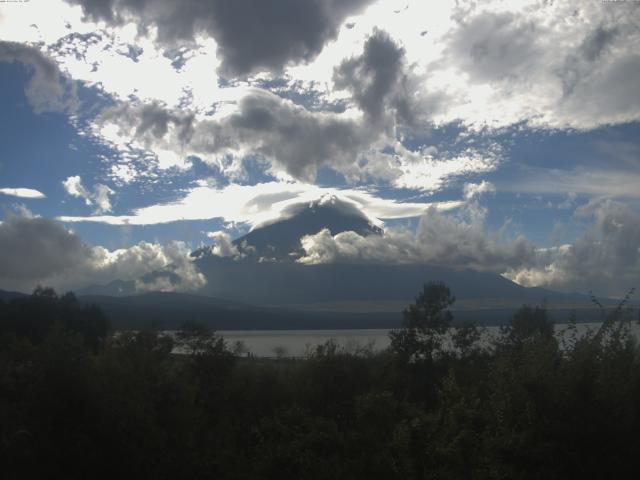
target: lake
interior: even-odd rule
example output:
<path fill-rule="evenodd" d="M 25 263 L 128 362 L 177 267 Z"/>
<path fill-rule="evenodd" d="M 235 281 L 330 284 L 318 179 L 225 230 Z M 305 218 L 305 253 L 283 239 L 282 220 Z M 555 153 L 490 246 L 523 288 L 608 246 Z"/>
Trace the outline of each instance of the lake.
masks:
<path fill-rule="evenodd" d="M 285 330 L 217 331 L 228 343 L 231 348 L 235 342 L 241 341 L 250 353 L 259 357 L 273 358 L 278 356 L 295 357 L 303 357 L 316 346 L 332 340 L 349 352 L 355 352 L 359 349 L 369 348 L 376 352 L 386 348 L 390 345 L 389 329 L 353 329 L 349 330 Z M 583 335 L 590 330 L 594 331 L 602 324 L 598 323 L 578 323 L 576 327 L 579 335 Z M 499 326 L 483 327 L 485 342 L 499 335 Z M 566 331 L 568 324 L 555 324 L 556 336 L 561 340 L 569 337 Z M 631 332 L 640 339 L 640 325 L 634 322 L 631 326 Z"/>

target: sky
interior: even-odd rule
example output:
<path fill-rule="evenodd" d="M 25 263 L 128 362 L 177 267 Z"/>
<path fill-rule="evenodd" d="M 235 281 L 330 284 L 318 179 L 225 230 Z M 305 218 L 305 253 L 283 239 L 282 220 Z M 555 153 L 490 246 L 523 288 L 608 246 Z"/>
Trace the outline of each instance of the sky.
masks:
<path fill-rule="evenodd" d="M 325 231 L 301 239 L 303 264 L 341 261 L 442 264 L 495 272 L 524 285 L 621 297 L 640 281 L 640 1 L 572 1 L 234 0 L 32 0 L 0 4 L 0 289 L 29 290 L 40 282 L 69 289 L 119 279 L 134 279 L 150 271 L 172 265 L 194 281 L 183 284 L 195 289 L 204 281 L 189 260 L 189 252 L 204 245 L 227 241 L 284 215 L 291 205 L 334 196 L 353 204 L 386 232 L 375 238 Z"/>

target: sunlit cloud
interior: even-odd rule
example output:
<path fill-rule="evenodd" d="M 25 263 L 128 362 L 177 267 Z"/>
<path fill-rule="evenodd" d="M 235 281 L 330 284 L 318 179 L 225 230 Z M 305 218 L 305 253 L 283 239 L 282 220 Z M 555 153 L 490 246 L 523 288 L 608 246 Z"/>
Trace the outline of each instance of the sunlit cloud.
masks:
<path fill-rule="evenodd" d="M 84 199 L 86 206 L 95 206 L 95 213 L 105 213 L 111 211 L 112 207 L 110 199 L 110 196 L 114 194 L 113 190 L 107 186 L 99 183 L 95 185 L 91 191 L 86 188 L 83 184 L 80 176 L 71 176 L 62 182 L 65 189 L 70 196 Z"/>
<path fill-rule="evenodd" d="M 183 242 L 173 242 L 163 245 L 157 243 L 141 242 L 130 247 L 110 250 L 104 247 L 87 245 L 79 235 L 67 230 L 57 222 L 42 218 L 23 218 L 13 217 L 0 224 L 0 288 L 28 291 L 33 289 L 38 285 L 45 284 L 59 289 L 80 288 L 95 284 L 106 283 L 116 280 L 133 281 L 149 273 L 165 271 L 172 272 L 180 279 L 176 284 L 163 286 L 162 290 L 194 290 L 204 285 L 206 280 L 193 264 L 188 246 Z M 140 284 L 141 289 L 147 288 Z"/>
<path fill-rule="evenodd" d="M 34 199 L 43 199 L 47 197 L 41 192 L 37 190 L 28 188 L 0 188 L 0 194 L 21 198 Z"/>
<path fill-rule="evenodd" d="M 192 188 L 182 199 L 172 203 L 155 205 L 138 209 L 131 215 L 115 216 L 100 215 L 85 217 L 59 216 L 59 220 L 65 222 L 96 222 L 114 225 L 147 225 L 189 220 L 202 220 L 221 218 L 229 222 L 237 222 L 255 225 L 276 219 L 291 205 L 298 203 L 312 202 L 325 195 L 334 195 L 355 205 L 366 214 L 377 219 L 390 219 L 407 218 L 419 216 L 431 207 L 441 210 L 449 210 L 461 206 L 461 201 L 434 202 L 430 203 L 401 202 L 389 199 L 384 199 L 364 190 L 330 188 L 301 183 L 270 182 L 253 185 L 232 184 L 220 189 L 204 186 Z"/>

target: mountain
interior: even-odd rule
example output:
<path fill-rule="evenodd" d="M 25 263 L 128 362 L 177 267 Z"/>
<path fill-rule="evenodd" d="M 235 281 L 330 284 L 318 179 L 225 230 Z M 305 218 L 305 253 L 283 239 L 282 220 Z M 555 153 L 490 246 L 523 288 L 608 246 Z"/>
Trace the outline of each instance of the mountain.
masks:
<path fill-rule="evenodd" d="M 320 201 L 293 207 L 283 220 L 260 226 L 234 242 L 244 257 L 219 257 L 211 253 L 211 248 L 200 249 L 192 254 L 198 267 L 207 279 L 207 284 L 200 293 L 212 296 L 258 305 L 294 308 L 305 311 L 362 312 L 398 311 L 411 302 L 424 283 L 431 281 L 441 281 L 449 286 L 458 299 L 457 308 L 466 310 L 509 309 L 514 310 L 524 303 L 540 303 L 544 301 L 567 308 L 592 306 L 586 296 L 565 294 L 537 288 L 525 288 L 495 273 L 422 265 L 365 264 L 361 263 L 341 264 L 305 265 L 294 262 L 299 253 L 300 237 L 328 228 L 334 234 L 346 231 L 354 231 L 361 235 L 378 235 L 383 232 L 350 204 L 330 196 Z"/>
<path fill-rule="evenodd" d="M 295 306 L 312 305 L 317 309 L 319 304 L 360 303 L 362 311 L 366 311 L 365 305 L 379 304 L 383 301 L 408 304 L 418 292 L 423 284 L 430 281 L 440 281 L 448 285 L 458 299 L 458 304 L 470 305 L 474 303 L 487 305 L 496 304 L 520 305 L 524 303 L 539 303 L 545 301 L 564 304 L 577 303 L 588 303 L 587 296 L 564 294 L 543 289 L 522 287 L 497 274 L 467 270 L 462 271 L 423 265 L 339 264 L 305 265 L 292 262 L 254 262 L 209 256 L 196 260 L 200 271 L 207 277 L 207 283 L 202 292 L 212 296 L 261 305 Z"/>
<path fill-rule="evenodd" d="M 262 328 L 348 328 L 398 325 L 401 311 L 412 302 L 424 283 L 437 280 L 448 285 L 456 297 L 455 316 L 457 320 L 474 320 L 484 323 L 502 323 L 523 304 L 537 304 L 545 302 L 558 320 L 566 320 L 569 310 L 579 310 L 580 320 L 596 319 L 592 303 L 586 295 L 566 294 L 538 288 L 525 288 L 497 274 L 470 270 L 457 270 L 441 266 L 356 263 L 305 265 L 294 261 L 300 253 L 300 238 L 327 228 L 334 234 L 346 231 L 354 231 L 361 235 L 379 235 L 383 232 L 352 205 L 333 197 L 326 197 L 319 201 L 291 207 L 280 220 L 259 226 L 233 242 L 242 255 L 231 257 L 220 257 L 213 254 L 210 246 L 191 253 L 195 263 L 207 280 L 207 284 L 195 295 L 172 293 L 141 293 L 135 289 L 140 283 L 149 284 L 158 277 L 176 274 L 164 272 L 154 272 L 136 281 L 116 281 L 107 285 L 88 288 L 77 292 L 84 300 L 96 302 L 108 312 L 117 325 L 139 325 L 154 320 L 167 327 L 174 327 L 185 319 L 194 319 L 223 329 Z M 180 284 L 179 279 L 170 277 L 170 284 Z"/>
<path fill-rule="evenodd" d="M 94 285 L 76 290 L 75 294 L 82 296 L 107 296 L 120 297 L 135 294 L 136 290 L 135 281 L 130 281 L 116 280 L 107 284 L 101 285 Z"/>
<path fill-rule="evenodd" d="M 374 314 L 331 312 L 302 312 L 290 309 L 260 307 L 198 295 L 163 292 L 153 292 L 132 296 L 117 297 L 98 295 L 86 295 L 78 297 L 80 301 L 97 305 L 106 313 L 113 329 L 138 329 L 148 326 L 161 329 L 177 329 L 186 320 L 196 321 L 216 330 L 264 330 L 287 329 L 334 329 L 367 328 L 390 328 L 399 326 L 401 321 L 400 312 L 385 312 Z"/>
<path fill-rule="evenodd" d="M 134 295 L 140 292 L 138 288 L 140 284 L 145 286 L 145 291 L 151 290 L 150 285 L 153 285 L 162 280 L 164 285 L 171 285 L 175 286 L 180 284 L 180 276 L 171 271 L 153 271 L 142 276 L 137 280 L 131 280 L 127 281 L 119 280 L 115 280 L 107 284 L 101 285 L 94 285 L 76 290 L 76 295 L 96 295 L 121 297 Z"/>
<path fill-rule="evenodd" d="M 0 290 L 0 300 L 6 302 L 10 301 L 16 298 L 19 298 L 27 296 L 27 294 L 18 292 Z"/>
<path fill-rule="evenodd" d="M 132 296 L 118 297 L 91 295 L 78 297 L 80 301 L 98 305 L 108 317 L 113 329 L 138 329 L 148 326 L 160 329 L 177 329 L 186 320 L 196 321 L 216 330 L 301 330 L 377 328 L 398 328 L 401 324 L 402 318 L 401 311 L 408 304 L 400 304 L 397 308 L 370 312 L 320 311 L 258 306 L 197 295 L 177 293 L 153 292 Z M 472 321 L 482 324 L 502 324 L 508 321 L 514 310 L 521 305 L 512 306 L 498 305 L 491 308 L 454 308 L 454 322 Z M 579 321 L 596 321 L 601 319 L 599 311 L 593 308 L 581 310 L 578 315 Z M 552 318 L 562 322 L 567 320 L 568 310 L 557 306 L 549 308 Z"/>
<path fill-rule="evenodd" d="M 301 330 L 377 328 L 395 328 L 401 325 L 401 311 L 408 303 L 400 302 L 391 308 L 380 308 L 376 311 L 342 311 L 343 305 L 335 310 L 285 308 L 257 306 L 199 295 L 176 293 L 152 292 L 129 296 L 83 295 L 77 297 L 81 302 L 98 305 L 106 315 L 113 329 L 117 330 L 149 327 L 165 330 L 178 329 L 185 320 L 196 321 L 216 330 Z M 514 309 L 506 305 L 495 305 L 491 308 L 460 308 L 454 304 L 454 322 L 472 321 L 482 324 L 501 324 L 509 319 Z M 596 321 L 600 319 L 598 311 L 592 308 L 579 312 L 579 321 Z M 562 308 L 550 308 L 550 314 L 558 321 L 566 320 L 567 310 Z M 0 297 L 8 301 L 28 295 L 15 292 L 0 291 Z"/>
<path fill-rule="evenodd" d="M 247 234 L 237 239 L 233 243 L 244 254 L 258 258 L 282 261 L 294 258 L 300 253 L 300 239 L 304 236 L 318 233 L 325 228 L 329 229 L 333 235 L 347 231 L 353 231 L 363 236 L 382 233 L 382 229 L 373 224 L 363 213 L 350 203 L 339 199 L 334 196 L 326 196 L 321 199 L 307 204 L 297 204 L 292 206 L 283 214 L 284 218 L 274 222 L 261 225 L 255 228 Z M 196 257 L 211 255 L 209 247 L 195 251 L 192 255 Z"/>

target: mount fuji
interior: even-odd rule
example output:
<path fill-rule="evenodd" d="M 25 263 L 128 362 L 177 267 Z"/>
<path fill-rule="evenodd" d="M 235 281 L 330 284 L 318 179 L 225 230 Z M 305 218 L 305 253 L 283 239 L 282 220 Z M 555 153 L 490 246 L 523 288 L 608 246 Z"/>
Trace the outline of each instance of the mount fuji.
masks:
<path fill-rule="evenodd" d="M 193 261 L 208 282 L 200 291 L 188 293 L 144 293 L 136 292 L 136 281 L 117 281 L 105 286 L 92 287 L 78 292 L 122 318 L 145 317 L 144 312 L 151 312 L 166 325 L 174 325 L 178 319 L 198 312 L 196 316 L 218 328 L 222 325 L 226 328 L 318 328 L 393 326 L 400 323 L 400 313 L 414 298 L 424 283 L 437 280 L 449 286 L 457 299 L 454 307 L 456 319 L 492 323 L 503 323 L 520 305 L 545 303 L 558 320 L 566 320 L 570 310 L 581 309 L 581 319 L 592 319 L 595 315 L 592 304 L 586 295 L 560 293 L 539 288 L 525 288 L 495 273 L 420 264 L 335 263 L 308 265 L 295 261 L 304 253 L 299 239 L 327 228 L 333 235 L 351 230 L 363 236 L 384 234 L 382 228 L 350 203 L 334 197 L 327 197 L 315 202 L 293 205 L 277 220 L 257 226 L 247 234 L 232 241 L 234 254 L 226 257 L 215 255 L 213 247 L 200 248 L 191 254 Z M 180 279 L 174 272 L 154 272 L 153 277 L 167 276 L 173 285 L 180 286 Z"/>

